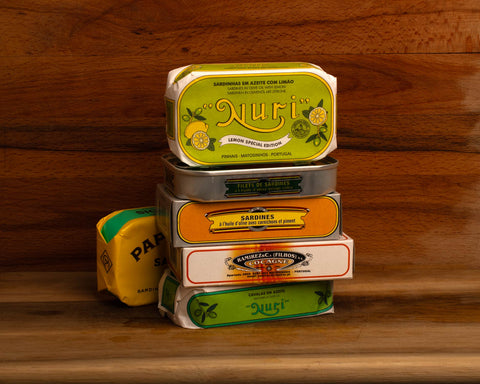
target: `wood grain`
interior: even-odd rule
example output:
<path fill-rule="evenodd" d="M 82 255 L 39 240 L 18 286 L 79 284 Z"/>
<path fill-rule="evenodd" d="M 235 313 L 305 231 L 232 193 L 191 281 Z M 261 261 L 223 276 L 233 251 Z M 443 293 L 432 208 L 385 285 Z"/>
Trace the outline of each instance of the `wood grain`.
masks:
<path fill-rule="evenodd" d="M 157 67 L 144 67 L 142 58 L 60 58 L 54 67 L 49 56 L 33 60 L 13 57 L 15 64 L 10 71 L 0 72 L 10 86 L 9 94 L 3 93 L 5 102 L 0 104 L 3 126 L 2 187 L 7 198 L 2 201 L 2 210 L 10 219 L 1 223 L 6 245 L 0 259 L 0 266 L 13 270 L 27 268 L 63 270 L 89 269 L 93 268 L 94 226 L 99 219 L 113 210 L 154 204 L 154 185 L 163 179 L 159 158 L 167 146 L 163 125 L 165 120 L 161 89 L 169 64 L 160 61 Z M 478 258 L 472 256 L 478 248 L 479 218 L 478 208 L 480 128 L 479 60 L 477 55 L 342 55 L 326 57 L 326 64 L 339 78 L 338 150 L 332 154 L 341 160 L 337 187 L 344 198 L 344 229 L 356 239 L 361 257 L 356 258 L 359 264 L 385 264 L 399 260 L 408 263 L 414 253 L 419 251 L 421 263 L 448 262 L 453 257 L 446 242 L 459 251 L 454 256 L 468 265 L 478 265 Z"/>
<path fill-rule="evenodd" d="M 95 294 L 95 273 L 38 273 L 28 272 L 0 274 L 0 342 L 10 348 L 0 350 L 0 367 L 2 378 L 8 382 L 34 381 L 133 382 L 182 382 L 202 379 L 206 382 L 306 382 L 446 382 L 451 381 L 474 382 L 480 378 L 479 351 L 480 286 L 477 274 L 472 270 L 457 268 L 459 274 L 453 278 L 450 270 L 422 268 L 414 269 L 390 265 L 381 276 L 375 270 L 359 273 L 354 280 L 335 283 L 335 314 L 302 319 L 246 324 L 242 326 L 193 331 L 179 328 L 160 316 L 154 305 L 139 307 L 127 307 L 106 294 Z"/>
<path fill-rule="evenodd" d="M 82 58 L 68 57 L 8 58 L 0 67 L 1 91 L 0 96 L 3 125 L 7 127 L 63 127 L 92 127 L 125 126 L 151 127 L 163 126 L 164 120 L 163 92 L 168 71 L 186 63 L 157 58 L 151 61 L 138 57 L 121 56 L 113 58 L 93 57 Z M 477 55 L 440 55 L 335 55 L 309 56 L 305 58 L 320 65 L 338 78 L 339 124 L 341 128 L 360 116 L 365 124 L 368 117 L 376 127 L 381 126 L 385 129 L 398 127 L 413 128 L 417 133 L 429 117 L 434 130 L 451 127 L 454 120 L 462 130 L 464 125 L 476 125 L 480 107 L 478 97 L 480 60 Z"/>
<path fill-rule="evenodd" d="M 108 55 L 163 56 L 167 58 L 181 58 L 190 62 L 207 59 L 223 62 L 227 54 L 231 60 L 247 60 L 286 56 L 336 54 L 478 52 L 480 45 L 478 18 L 480 7 L 476 0 L 450 1 L 425 1 L 405 0 L 393 3 L 368 0 L 361 3 L 351 0 L 341 2 L 327 1 L 319 3 L 302 0 L 293 3 L 268 0 L 259 4 L 247 1 L 234 4 L 227 1 L 184 1 L 181 5 L 173 2 L 157 2 L 150 0 L 116 2 L 111 0 L 100 3 L 89 0 L 44 3 L 40 1 L 29 0 L 2 7 L 0 25 L 4 43 L 2 49 L 4 56 L 54 56 L 75 55 L 104 56 Z"/>
<path fill-rule="evenodd" d="M 9 58 L 10 64 L 0 66 L 0 111 L 4 133 L 4 146 L 8 148 L 59 150 L 121 151 L 145 151 L 165 148 L 163 92 L 167 74 L 176 64 L 156 61 L 148 64 L 143 58 L 133 57 L 100 58 L 40 57 L 33 61 L 27 58 Z M 326 70 L 338 77 L 338 132 L 340 145 L 345 148 L 357 148 L 379 150 L 438 150 L 478 152 L 480 147 L 480 62 L 478 55 L 461 55 L 360 55 L 322 56 L 317 60 Z"/>
<path fill-rule="evenodd" d="M 480 187 L 480 156 L 474 153 L 436 152 L 425 153 L 337 150 L 336 155 L 340 162 L 338 173 L 338 189 L 342 195 L 344 230 L 356 240 L 357 265 L 386 265 L 390 263 L 441 264 L 457 263 L 478 268 L 480 217 L 478 202 Z M 11 197 L 4 205 L 3 211 L 10 220 L 2 224 L 4 236 L 9 240 L 1 261 L 2 268 L 12 270 L 28 268 L 62 270 L 90 270 L 94 265 L 95 241 L 95 224 L 102 217 L 114 210 L 154 204 L 154 186 L 164 178 L 159 164 L 161 152 L 144 153 L 126 152 L 83 155 L 79 157 L 76 152 L 18 151 L 18 155 L 8 157 L 12 162 L 10 175 L 2 180 Z M 37 167 L 32 167 L 29 155 L 40 160 Z"/>
<path fill-rule="evenodd" d="M 9 362 L 1 364 L 3 377 L 11 383 L 21 383 L 34 380 L 39 383 L 63 382 L 132 383 L 183 383 L 187 382 L 208 383 L 243 383 L 247 382 L 266 383 L 353 383 L 383 383 L 404 382 L 427 383 L 453 382 L 472 383 L 478 382 L 478 367 L 480 361 L 475 354 L 450 354 L 434 353 L 427 355 L 409 354 L 375 355 L 377 354 L 355 355 L 324 356 L 320 358 L 310 355 L 298 355 L 285 357 L 243 356 L 220 356 L 213 360 L 209 357 L 189 358 L 167 358 L 161 359 L 153 357 L 137 359 L 107 358 L 91 360 L 59 360 L 54 363 L 42 361 L 27 362 Z"/>

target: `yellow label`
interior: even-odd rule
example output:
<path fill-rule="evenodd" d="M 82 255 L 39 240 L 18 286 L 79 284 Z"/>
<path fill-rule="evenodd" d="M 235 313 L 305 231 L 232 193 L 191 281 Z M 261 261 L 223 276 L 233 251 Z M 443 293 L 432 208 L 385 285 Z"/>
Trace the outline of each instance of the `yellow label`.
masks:
<path fill-rule="evenodd" d="M 177 235 L 185 242 L 191 244 L 233 242 L 243 241 L 312 238 L 326 237 L 338 230 L 340 222 L 340 207 L 335 198 L 328 196 L 316 196 L 300 199 L 256 200 L 200 203 L 196 202 L 188 202 L 180 208 L 177 214 Z"/>
<path fill-rule="evenodd" d="M 249 230 L 261 230 L 303 228 L 305 224 L 303 218 L 307 213 L 307 209 L 289 209 L 276 208 L 265 211 L 256 212 L 242 211 L 230 211 L 213 213 L 207 214 L 207 219 L 211 221 L 210 232 L 216 233 L 217 232 Z"/>

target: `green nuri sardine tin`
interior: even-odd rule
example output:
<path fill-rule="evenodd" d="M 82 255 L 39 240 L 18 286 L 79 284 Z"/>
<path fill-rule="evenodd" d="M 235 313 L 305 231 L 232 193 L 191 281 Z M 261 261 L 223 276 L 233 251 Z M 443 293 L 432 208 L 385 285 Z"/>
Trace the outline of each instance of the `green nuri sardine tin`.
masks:
<path fill-rule="evenodd" d="M 170 149 L 187 165 L 205 167 L 219 165 L 291 162 L 309 162 L 323 158 L 336 148 L 336 78 L 326 73 L 317 65 L 306 63 L 247 63 L 243 64 L 213 64 L 191 65 L 170 71 L 168 76 L 165 96 L 166 108 L 166 129 Z"/>
<path fill-rule="evenodd" d="M 186 288 L 167 271 L 161 279 L 159 285 L 159 302 L 158 306 L 160 313 L 167 316 L 177 325 L 185 328 L 198 329 L 265 321 L 298 318 L 333 313 L 333 281 L 320 281 L 263 285 L 251 285 L 236 287 L 202 287 Z"/>

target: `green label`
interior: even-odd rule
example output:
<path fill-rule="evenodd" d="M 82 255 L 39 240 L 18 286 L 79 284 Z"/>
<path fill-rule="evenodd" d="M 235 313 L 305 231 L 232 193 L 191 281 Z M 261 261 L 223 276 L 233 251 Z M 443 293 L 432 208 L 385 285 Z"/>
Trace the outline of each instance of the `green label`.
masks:
<path fill-rule="evenodd" d="M 215 165 L 229 163 L 260 163 L 284 161 L 307 161 L 316 158 L 328 148 L 334 136 L 334 96 L 328 83 L 320 76 L 309 72 L 287 73 L 279 73 L 270 74 L 243 74 L 223 76 L 217 75 L 203 76 L 190 83 L 180 94 L 177 106 L 177 116 L 176 137 L 183 152 L 194 162 L 204 165 Z"/>
<path fill-rule="evenodd" d="M 106 243 L 116 236 L 116 235 L 125 224 L 130 221 L 141 217 L 154 216 L 156 213 L 156 207 L 145 207 L 147 208 L 132 209 L 124 210 L 120 212 L 106 221 L 102 227 L 100 231 Z"/>
<path fill-rule="evenodd" d="M 176 291 L 179 285 L 179 283 L 171 277 L 167 276 L 164 282 L 161 300 L 161 305 L 173 314 L 175 313 L 175 299 Z"/>
<path fill-rule="evenodd" d="M 254 178 L 246 179 L 234 179 L 225 181 L 226 190 L 225 197 L 231 197 L 257 196 L 262 195 L 279 195 L 296 194 L 301 192 L 300 184 L 302 180 L 302 176 L 293 176 L 289 177 Z"/>
<path fill-rule="evenodd" d="M 332 285 L 331 281 L 316 281 L 314 282 L 279 284 L 258 287 L 254 286 L 245 288 L 196 294 L 191 297 L 187 306 L 188 315 L 194 324 L 202 328 L 206 328 L 277 319 L 281 319 L 313 315 L 327 311 L 333 306 Z"/>

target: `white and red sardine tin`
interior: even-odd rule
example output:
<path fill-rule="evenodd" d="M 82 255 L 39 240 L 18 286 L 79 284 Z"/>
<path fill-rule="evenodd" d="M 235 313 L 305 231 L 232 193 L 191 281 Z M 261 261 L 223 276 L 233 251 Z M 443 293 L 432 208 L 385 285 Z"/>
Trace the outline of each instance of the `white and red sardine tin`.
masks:
<path fill-rule="evenodd" d="M 256 243 L 244 244 L 203 246 L 199 247 L 171 248 L 167 260 L 169 267 L 185 287 L 204 286 L 224 286 L 244 284 L 261 284 L 285 282 L 315 281 L 324 280 L 349 279 L 353 277 L 354 265 L 354 244 L 353 239 L 343 233 L 338 240 L 300 241 L 269 243 Z"/>

